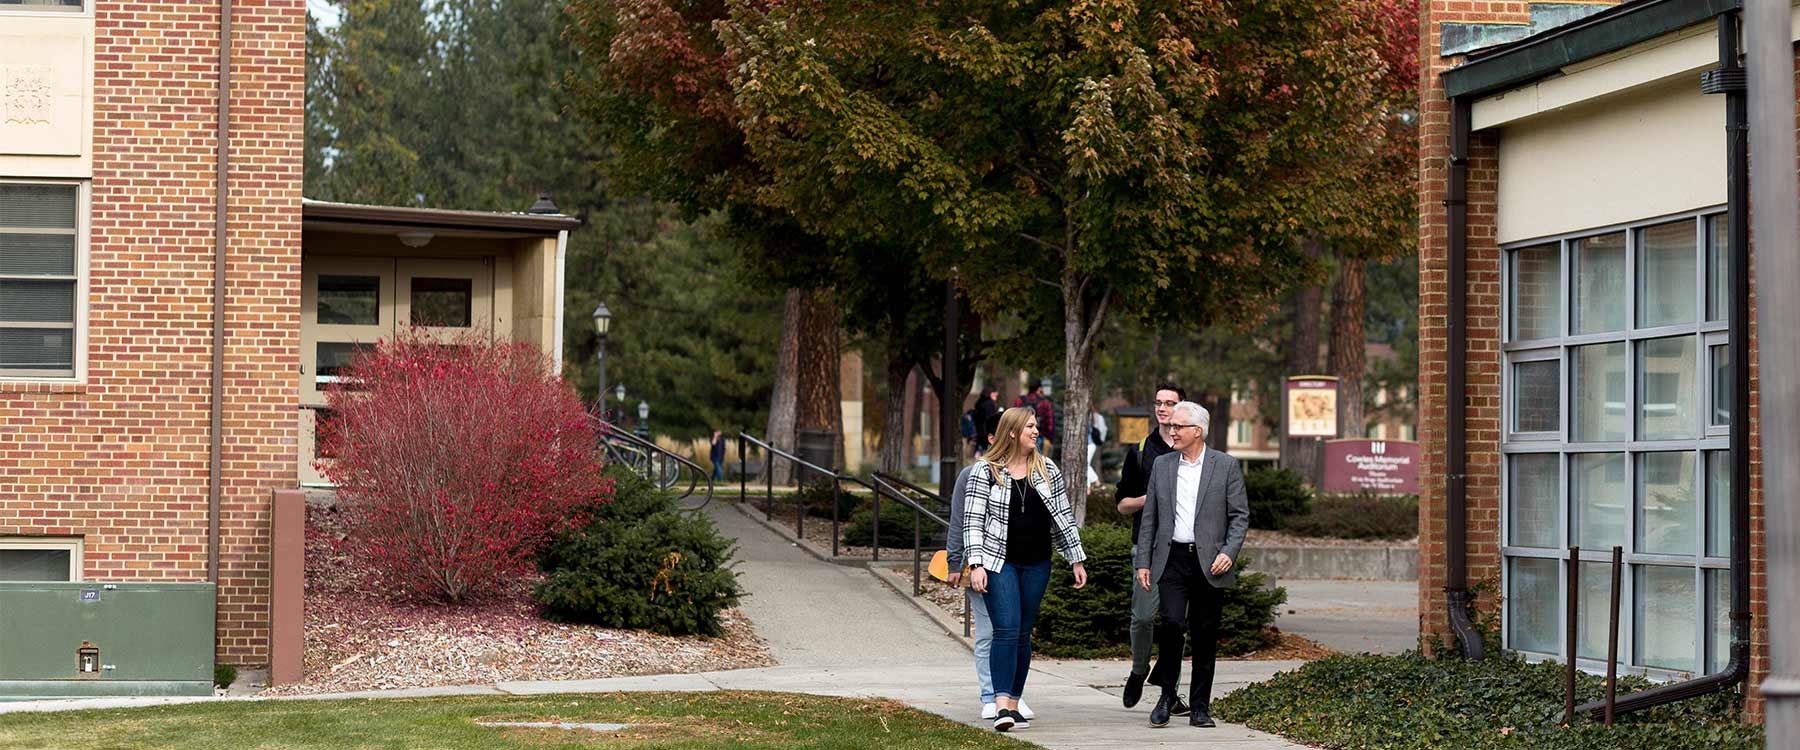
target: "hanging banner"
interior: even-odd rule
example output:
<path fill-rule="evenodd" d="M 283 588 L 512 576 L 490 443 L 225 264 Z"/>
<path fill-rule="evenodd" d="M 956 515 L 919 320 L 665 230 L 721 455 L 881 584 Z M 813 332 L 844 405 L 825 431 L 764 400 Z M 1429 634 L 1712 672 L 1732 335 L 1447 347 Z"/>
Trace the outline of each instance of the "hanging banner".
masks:
<path fill-rule="evenodd" d="M 1419 494 L 1418 480 L 1421 451 L 1418 442 L 1393 440 L 1343 439 L 1326 441 L 1325 448 L 1323 491 L 1330 493 L 1374 492 L 1384 494 Z"/>
<path fill-rule="evenodd" d="M 1314 437 L 1335 438 L 1338 434 L 1338 378 L 1325 376 L 1297 376 L 1288 378 L 1285 385 L 1285 396 L 1287 437 Z"/>

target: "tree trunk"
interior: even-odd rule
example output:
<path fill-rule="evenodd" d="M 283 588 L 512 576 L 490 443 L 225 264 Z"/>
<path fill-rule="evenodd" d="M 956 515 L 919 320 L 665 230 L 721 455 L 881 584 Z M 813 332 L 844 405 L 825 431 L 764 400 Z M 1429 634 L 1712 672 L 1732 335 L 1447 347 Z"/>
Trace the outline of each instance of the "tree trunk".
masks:
<path fill-rule="evenodd" d="M 1366 365 L 1365 300 L 1366 260 L 1346 257 L 1341 259 L 1339 275 L 1334 288 L 1332 305 L 1333 315 L 1330 344 L 1330 363 L 1332 371 L 1339 379 L 1339 437 L 1363 437 L 1366 433 L 1362 384 Z"/>
<path fill-rule="evenodd" d="M 828 463 L 822 465 L 835 470 L 840 468 L 842 455 L 840 358 L 838 342 L 837 311 L 833 295 L 828 290 L 806 292 L 801 296 L 799 322 L 797 329 L 797 382 L 796 431 L 829 432 L 836 436 Z"/>
<path fill-rule="evenodd" d="M 1070 265 L 1065 264 L 1062 289 L 1065 313 L 1065 373 L 1068 381 L 1062 395 L 1063 403 L 1062 423 L 1058 425 L 1058 450 L 1062 459 L 1058 462 L 1064 477 L 1069 501 L 1078 525 L 1085 525 L 1087 488 L 1086 475 L 1087 446 L 1095 369 L 1093 339 L 1089 336 L 1104 322 L 1110 290 L 1102 294 L 1097 302 L 1090 303 L 1084 294 L 1087 284 Z"/>
<path fill-rule="evenodd" d="M 802 291 L 798 289 L 789 289 L 786 294 L 781 336 L 775 363 L 768 424 L 764 438 L 769 444 L 792 453 L 795 435 L 797 398 L 798 346 Z M 766 470 L 772 472 L 773 482 L 780 484 L 791 484 L 792 463 L 769 456 Z"/>
<path fill-rule="evenodd" d="M 1222 452 L 1228 452 L 1229 444 L 1229 431 L 1231 423 L 1231 402 L 1230 394 L 1205 394 L 1197 401 L 1208 410 L 1210 417 L 1206 442 L 1208 448 Z"/>
<path fill-rule="evenodd" d="M 885 420 L 883 424 L 877 464 L 882 472 L 899 475 L 904 467 L 904 449 L 908 434 L 905 410 L 907 381 L 913 366 L 911 362 L 890 352 L 886 359 L 885 372 L 886 391 L 884 395 Z"/>
<path fill-rule="evenodd" d="M 1295 291 L 1292 300 L 1292 335 L 1287 360 L 1287 376 L 1320 374 L 1319 356 L 1321 313 L 1323 290 L 1317 286 L 1309 286 Z M 1290 438 L 1285 435 L 1286 419 L 1284 415 L 1280 466 L 1297 472 L 1307 483 L 1317 483 L 1321 458 L 1316 438 Z M 1316 259 L 1323 255 L 1325 248 L 1322 242 L 1312 239 L 1302 240 L 1302 252 L 1306 257 Z M 1287 406 L 1284 402 L 1281 408 L 1285 416 Z"/>

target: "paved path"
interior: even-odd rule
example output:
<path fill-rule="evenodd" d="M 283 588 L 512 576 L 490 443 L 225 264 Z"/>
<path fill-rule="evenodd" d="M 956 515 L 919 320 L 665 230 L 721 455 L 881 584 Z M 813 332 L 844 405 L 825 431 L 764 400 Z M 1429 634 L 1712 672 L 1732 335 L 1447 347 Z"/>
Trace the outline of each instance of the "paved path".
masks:
<path fill-rule="evenodd" d="M 1418 585 L 1412 581 L 1307 580 L 1283 579 L 1278 583 L 1288 591 L 1288 603 L 1281 608 L 1276 624 L 1284 631 L 1302 635 L 1336 651 L 1351 653 L 1397 654 L 1416 647 L 1418 628 L 1417 605 Z"/>

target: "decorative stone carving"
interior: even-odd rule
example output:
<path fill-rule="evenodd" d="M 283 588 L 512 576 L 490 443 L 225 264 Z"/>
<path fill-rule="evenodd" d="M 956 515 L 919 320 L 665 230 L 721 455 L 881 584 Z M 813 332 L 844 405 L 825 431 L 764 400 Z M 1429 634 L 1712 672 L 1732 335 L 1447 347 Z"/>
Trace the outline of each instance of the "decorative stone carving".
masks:
<path fill-rule="evenodd" d="M 54 105 L 54 68 L 47 66 L 6 66 L 0 69 L 0 123 L 11 125 L 53 125 Z"/>

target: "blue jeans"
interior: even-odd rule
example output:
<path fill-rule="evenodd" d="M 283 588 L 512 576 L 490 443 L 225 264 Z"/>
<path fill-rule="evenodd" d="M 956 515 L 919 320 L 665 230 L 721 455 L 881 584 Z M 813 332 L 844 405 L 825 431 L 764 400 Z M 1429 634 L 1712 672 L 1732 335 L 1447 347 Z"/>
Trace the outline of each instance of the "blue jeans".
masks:
<path fill-rule="evenodd" d="M 995 696 L 1016 699 L 1022 694 L 1029 670 L 1031 657 L 1031 635 L 1048 582 L 1051 562 L 1046 560 L 1038 563 L 1021 565 L 1008 562 L 1000 571 L 989 571 L 986 602 L 993 629 L 991 649 L 989 656 Z"/>
<path fill-rule="evenodd" d="M 968 588 L 969 600 L 975 636 L 973 649 L 981 700 L 983 704 L 994 702 L 995 696 L 991 664 L 991 651 L 993 636 L 993 627 L 986 602 L 986 595 Z"/>
<path fill-rule="evenodd" d="M 712 479 L 715 481 L 723 481 L 723 461 L 715 461 L 713 464 L 713 468 Z"/>

